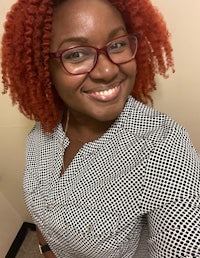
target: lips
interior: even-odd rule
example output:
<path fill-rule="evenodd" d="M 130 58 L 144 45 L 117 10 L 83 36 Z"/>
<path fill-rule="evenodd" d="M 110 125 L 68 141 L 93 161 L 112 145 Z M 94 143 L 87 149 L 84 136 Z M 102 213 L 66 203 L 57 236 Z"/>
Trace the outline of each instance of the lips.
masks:
<path fill-rule="evenodd" d="M 101 90 L 97 89 L 99 90 L 95 90 L 84 92 L 86 93 L 92 98 L 96 99 L 94 100 L 106 101 L 110 101 L 115 99 L 118 95 L 120 91 L 120 85 L 119 85 L 115 86 L 115 87 L 102 90 L 101 88 Z"/>

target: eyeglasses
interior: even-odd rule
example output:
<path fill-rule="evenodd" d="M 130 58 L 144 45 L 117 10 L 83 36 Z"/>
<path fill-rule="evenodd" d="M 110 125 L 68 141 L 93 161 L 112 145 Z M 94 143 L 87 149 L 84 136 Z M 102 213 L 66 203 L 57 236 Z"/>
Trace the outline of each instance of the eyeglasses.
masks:
<path fill-rule="evenodd" d="M 88 73 L 92 71 L 95 67 L 97 63 L 99 55 L 103 54 L 113 63 L 119 65 L 127 63 L 134 59 L 137 51 L 138 43 L 137 38 L 135 34 L 131 34 L 116 38 L 108 43 L 102 48 L 98 48 L 91 46 L 78 46 L 69 48 L 64 50 L 51 53 L 50 54 L 51 57 L 60 59 L 60 61 L 64 69 L 70 74 L 75 75 L 79 75 Z"/>

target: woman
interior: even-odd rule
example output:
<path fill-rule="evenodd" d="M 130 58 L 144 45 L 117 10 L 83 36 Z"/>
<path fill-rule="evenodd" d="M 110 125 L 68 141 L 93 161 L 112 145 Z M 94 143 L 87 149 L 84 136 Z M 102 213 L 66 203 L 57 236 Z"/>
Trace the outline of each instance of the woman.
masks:
<path fill-rule="evenodd" d="M 27 144 L 27 161 L 24 179 L 24 189 L 26 205 L 38 228 L 37 233 L 44 257 L 71 258 L 75 257 L 84 258 L 133 257 L 137 249 L 144 215 L 148 217 L 149 233 L 149 255 L 154 258 L 177 257 L 200 257 L 200 230 L 199 225 L 200 185 L 199 181 L 200 159 L 190 142 L 187 134 L 183 128 L 168 117 L 143 104 L 151 100 L 150 93 L 156 88 L 154 78 L 156 73 L 166 76 L 167 70 L 173 67 L 172 51 L 166 26 L 161 16 L 148 0 L 141 1 L 81 0 L 19 0 L 13 7 L 7 17 L 2 45 L 2 68 L 5 91 L 9 88 L 13 101 L 19 105 L 19 110 L 28 117 L 37 121 L 29 136 Z"/>

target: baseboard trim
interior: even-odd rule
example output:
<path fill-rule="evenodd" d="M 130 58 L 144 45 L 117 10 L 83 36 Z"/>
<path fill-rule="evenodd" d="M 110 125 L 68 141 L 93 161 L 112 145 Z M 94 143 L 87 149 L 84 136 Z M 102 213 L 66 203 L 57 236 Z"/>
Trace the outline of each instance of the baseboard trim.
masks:
<path fill-rule="evenodd" d="M 36 231 L 34 230 L 36 230 L 36 226 L 32 223 L 24 222 L 21 227 L 17 234 L 17 235 L 14 240 L 8 252 L 5 257 L 6 258 L 14 258 L 17 254 L 17 253 L 23 242 L 28 232 L 28 230 Z"/>

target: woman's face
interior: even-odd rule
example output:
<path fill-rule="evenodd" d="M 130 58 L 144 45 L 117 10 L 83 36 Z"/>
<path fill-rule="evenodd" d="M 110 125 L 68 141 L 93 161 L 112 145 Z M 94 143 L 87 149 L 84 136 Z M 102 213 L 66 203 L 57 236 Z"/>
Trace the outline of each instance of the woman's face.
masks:
<path fill-rule="evenodd" d="M 136 72 L 136 66 L 135 59 L 125 64 L 119 65 L 113 64 L 104 54 L 100 54 L 96 66 L 90 73 L 78 75 L 72 75 L 66 72 L 58 59 L 51 59 L 50 70 L 53 83 L 59 95 L 65 104 L 75 116 L 91 118 L 101 122 L 115 120 L 123 108 L 128 96 L 132 90 L 134 84 Z M 59 50 L 63 50 L 71 47 L 89 45 L 98 48 L 104 47 L 107 43 L 116 38 L 127 34 L 126 28 L 120 13 L 106 0 L 68 0 L 62 4 L 54 11 L 52 39 L 51 46 L 51 52 L 55 52 Z"/>

